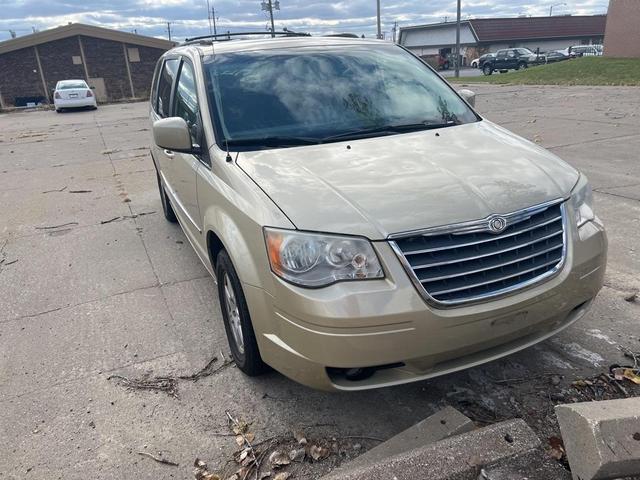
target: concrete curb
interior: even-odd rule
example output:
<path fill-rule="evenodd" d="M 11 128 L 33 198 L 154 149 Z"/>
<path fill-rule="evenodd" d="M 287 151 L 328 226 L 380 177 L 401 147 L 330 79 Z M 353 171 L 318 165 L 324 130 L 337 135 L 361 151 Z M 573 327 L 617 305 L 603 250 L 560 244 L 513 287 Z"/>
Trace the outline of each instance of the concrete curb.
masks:
<path fill-rule="evenodd" d="M 533 455 L 540 447 L 540 441 L 523 420 L 517 419 L 499 423 L 461 435 L 454 436 L 437 442 L 366 465 L 362 465 L 352 468 L 348 465 L 341 471 L 330 474 L 324 480 L 364 480 L 379 479 L 412 480 L 423 478 L 431 480 L 477 480 L 483 468 L 516 458 L 523 455 Z"/>
<path fill-rule="evenodd" d="M 603 480 L 631 476 L 637 477 L 640 473 L 640 397 L 624 399 L 561 405 L 556 407 L 556 412 L 573 477 L 577 480 Z"/>

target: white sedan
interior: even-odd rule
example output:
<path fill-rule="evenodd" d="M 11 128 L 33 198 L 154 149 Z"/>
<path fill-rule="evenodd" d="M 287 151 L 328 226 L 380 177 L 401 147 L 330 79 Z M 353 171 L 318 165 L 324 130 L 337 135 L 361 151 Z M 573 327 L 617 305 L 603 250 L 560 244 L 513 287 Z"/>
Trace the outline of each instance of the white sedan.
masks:
<path fill-rule="evenodd" d="M 94 109 L 98 108 L 95 96 L 91 89 L 84 80 L 62 80 L 57 83 L 54 92 L 54 106 L 57 113 L 59 113 L 64 109 L 71 108 L 90 107 Z"/>

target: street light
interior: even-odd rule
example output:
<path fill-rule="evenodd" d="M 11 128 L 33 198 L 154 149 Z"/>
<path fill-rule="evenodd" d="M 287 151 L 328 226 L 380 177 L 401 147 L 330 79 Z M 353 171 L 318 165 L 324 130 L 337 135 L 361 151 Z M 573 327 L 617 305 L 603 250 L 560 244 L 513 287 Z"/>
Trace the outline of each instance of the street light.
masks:
<path fill-rule="evenodd" d="M 280 4 L 279 0 L 265 0 L 267 1 L 262 1 L 261 6 L 263 11 L 269 12 L 270 17 L 272 37 L 275 37 L 275 30 L 274 21 L 273 10 L 280 10 Z"/>
<path fill-rule="evenodd" d="M 549 16 L 552 16 L 553 12 L 553 8 L 559 6 L 565 6 L 568 4 L 564 3 L 558 3 L 560 4 L 555 4 L 550 6 L 550 9 Z"/>
<path fill-rule="evenodd" d="M 456 29 L 456 36 L 455 59 L 455 77 L 458 78 L 460 71 L 460 39 L 461 17 L 461 0 L 457 0 L 457 6 Z"/>

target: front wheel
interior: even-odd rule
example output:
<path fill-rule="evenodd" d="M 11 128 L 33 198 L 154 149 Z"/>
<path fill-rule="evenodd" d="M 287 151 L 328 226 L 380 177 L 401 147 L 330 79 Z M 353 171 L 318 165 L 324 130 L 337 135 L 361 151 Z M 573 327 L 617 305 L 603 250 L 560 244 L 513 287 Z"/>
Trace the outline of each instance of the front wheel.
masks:
<path fill-rule="evenodd" d="M 249 376 L 257 376 L 269 370 L 268 366 L 262 361 L 255 336 L 250 315 L 240 281 L 231 260 L 226 251 L 222 250 L 218 255 L 216 263 L 216 275 L 220 305 L 222 312 L 223 320 L 232 356 L 238 368 Z"/>
<path fill-rule="evenodd" d="M 486 63 L 483 67 L 483 74 L 487 76 L 492 74 L 493 72 L 493 70 L 491 66 L 487 64 Z"/>
<path fill-rule="evenodd" d="M 516 70 L 520 70 L 528 68 L 527 67 L 527 63 L 525 62 L 522 62 L 518 63 Z"/>

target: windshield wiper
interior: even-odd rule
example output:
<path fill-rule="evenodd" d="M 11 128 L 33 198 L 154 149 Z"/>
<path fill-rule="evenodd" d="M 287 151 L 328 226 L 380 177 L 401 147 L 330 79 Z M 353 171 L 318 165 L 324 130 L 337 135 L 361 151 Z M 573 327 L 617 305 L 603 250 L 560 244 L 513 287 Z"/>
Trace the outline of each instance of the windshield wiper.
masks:
<path fill-rule="evenodd" d="M 452 120 L 451 121 L 435 123 L 424 122 L 408 124 L 387 125 L 351 131 L 326 137 L 321 140 L 322 143 L 334 141 L 360 138 L 364 138 L 381 134 L 386 135 L 416 131 L 443 128 L 458 125 L 461 123 Z"/>
<path fill-rule="evenodd" d="M 285 136 L 264 136 L 266 137 L 238 138 L 225 140 L 224 145 L 228 145 L 230 147 L 235 146 L 248 147 L 252 146 L 263 147 L 286 147 L 306 145 L 314 145 L 320 143 L 318 139 L 307 137 Z"/>

